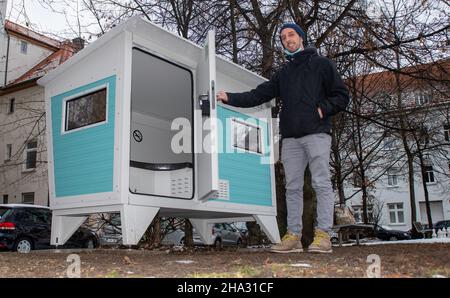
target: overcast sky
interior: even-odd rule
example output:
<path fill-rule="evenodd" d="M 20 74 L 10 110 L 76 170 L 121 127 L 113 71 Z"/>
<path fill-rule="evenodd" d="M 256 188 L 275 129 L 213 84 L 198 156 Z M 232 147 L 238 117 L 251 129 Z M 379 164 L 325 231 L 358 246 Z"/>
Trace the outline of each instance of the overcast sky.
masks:
<path fill-rule="evenodd" d="M 24 25 L 28 23 L 28 27 L 41 33 L 48 34 L 54 37 L 59 37 L 59 39 L 70 38 L 75 38 L 78 34 L 69 28 L 77 28 L 72 24 L 76 24 L 76 7 L 71 7 L 63 0 L 53 0 L 54 4 L 50 7 L 37 0 L 8 0 L 7 14 L 6 15 L 8 19 L 19 24 Z M 86 14 L 80 17 L 82 22 L 88 22 Z"/>

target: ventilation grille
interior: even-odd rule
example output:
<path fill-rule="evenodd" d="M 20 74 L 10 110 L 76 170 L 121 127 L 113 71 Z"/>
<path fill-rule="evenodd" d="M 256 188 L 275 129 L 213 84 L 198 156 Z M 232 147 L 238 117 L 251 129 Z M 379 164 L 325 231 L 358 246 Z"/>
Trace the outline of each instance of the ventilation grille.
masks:
<path fill-rule="evenodd" d="M 176 196 L 180 196 L 184 197 L 191 196 L 192 192 L 192 182 L 190 178 L 188 177 L 182 177 L 178 178 L 172 178 L 171 181 L 171 195 Z"/>
<path fill-rule="evenodd" d="M 229 181 L 227 180 L 219 180 L 219 189 L 217 195 L 213 198 L 216 199 L 229 200 Z"/>

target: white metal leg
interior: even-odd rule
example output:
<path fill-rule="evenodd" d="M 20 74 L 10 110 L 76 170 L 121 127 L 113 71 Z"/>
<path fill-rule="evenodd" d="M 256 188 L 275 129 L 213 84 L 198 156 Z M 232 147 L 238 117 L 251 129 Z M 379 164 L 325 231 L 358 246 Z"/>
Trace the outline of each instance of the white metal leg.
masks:
<path fill-rule="evenodd" d="M 67 241 L 83 223 L 87 218 L 87 216 L 64 216 L 52 214 L 51 243 L 53 245 L 64 245 Z"/>
<path fill-rule="evenodd" d="M 278 243 L 281 241 L 277 222 L 276 217 L 277 216 L 259 215 L 253 215 L 255 219 L 262 229 L 266 234 L 269 238 L 272 243 Z"/>
<path fill-rule="evenodd" d="M 158 212 L 160 208 L 155 207 L 151 207 L 131 205 L 123 205 L 123 206 L 120 212 L 121 216 L 122 234 L 122 240 L 124 245 L 136 245 L 139 241 L 154 218 Z"/>

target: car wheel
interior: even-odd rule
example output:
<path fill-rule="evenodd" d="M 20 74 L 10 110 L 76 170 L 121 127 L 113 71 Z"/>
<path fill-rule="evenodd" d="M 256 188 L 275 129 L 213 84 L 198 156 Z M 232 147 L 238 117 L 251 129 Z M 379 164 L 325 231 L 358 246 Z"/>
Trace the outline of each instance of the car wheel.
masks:
<path fill-rule="evenodd" d="M 214 242 L 214 247 L 219 249 L 222 248 L 222 242 L 220 238 L 217 238 Z"/>
<path fill-rule="evenodd" d="M 31 239 L 24 237 L 18 239 L 15 244 L 13 250 L 18 252 L 21 253 L 29 253 L 33 248 L 33 243 Z"/>
<path fill-rule="evenodd" d="M 180 246 L 184 246 L 185 238 L 184 237 L 180 240 L 179 244 Z"/>
<path fill-rule="evenodd" d="M 389 239 L 389 241 L 397 241 L 397 237 L 393 236 L 392 235 Z"/>

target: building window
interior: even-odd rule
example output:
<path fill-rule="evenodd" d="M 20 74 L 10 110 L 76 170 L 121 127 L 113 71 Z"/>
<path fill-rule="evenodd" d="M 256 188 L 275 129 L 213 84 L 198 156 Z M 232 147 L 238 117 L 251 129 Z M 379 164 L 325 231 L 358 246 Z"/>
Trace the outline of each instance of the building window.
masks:
<path fill-rule="evenodd" d="M 37 158 L 37 141 L 31 141 L 27 143 L 26 148 L 26 158 L 25 169 L 27 170 L 36 168 Z"/>
<path fill-rule="evenodd" d="M 261 129 L 259 126 L 242 121 L 243 120 L 232 119 L 232 129 L 231 127 L 233 144 L 234 148 L 239 148 L 244 150 L 253 152 L 258 153 L 262 153 Z"/>
<path fill-rule="evenodd" d="M 444 135 L 445 141 L 450 142 L 450 124 L 445 124 L 444 127 Z"/>
<path fill-rule="evenodd" d="M 14 113 L 15 109 L 15 98 L 13 98 L 9 100 L 8 108 L 7 113 L 10 114 Z"/>
<path fill-rule="evenodd" d="M 8 204 L 9 198 L 8 199 L 8 194 L 4 194 L 3 197 L 3 204 Z"/>
<path fill-rule="evenodd" d="M 7 144 L 6 147 L 6 153 L 5 160 L 7 161 L 11 160 L 12 156 L 12 144 Z"/>
<path fill-rule="evenodd" d="M 103 89 L 95 91 L 85 95 L 72 99 L 66 101 L 65 110 L 65 131 L 68 131 L 83 127 L 94 124 L 100 123 L 106 121 L 106 101 L 107 89 L 103 87 Z"/>
<path fill-rule="evenodd" d="M 426 183 L 434 183 L 435 181 L 434 172 L 433 170 L 433 166 L 425 166 L 425 176 L 424 178 Z"/>
<path fill-rule="evenodd" d="M 404 214 L 403 203 L 390 203 L 392 204 L 387 204 L 388 207 L 390 224 L 404 224 L 405 222 Z"/>
<path fill-rule="evenodd" d="M 431 102 L 432 96 L 431 92 L 422 90 L 419 90 L 415 92 L 415 101 L 417 106 L 420 106 Z"/>
<path fill-rule="evenodd" d="M 361 188 L 363 183 L 362 184 L 362 179 L 360 175 L 358 174 L 360 173 L 354 172 L 353 175 L 352 179 L 352 183 L 354 188 Z"/>
<path fill-rule="evenodd" d="M 396 186 L 398 185 L 397 172 L 393 170 L 389 170 L 391 171 L 388 171 L 388 185 L 391 186 Z"/>
<path fill-rule="evenodd" d="M 22 193 L 22 203 L 25 204 L 34 204 L 34 200 L 35 196 L 34 192 L 29 192 L 25 193 Z"/>
<path fill-rule="evenodd" d="M 20 50 L 22 54 L 27 54 L 28 47 L 28 43 L 25 41 L 21 41 Z"/>
<path fill-rule="evenodd" d="M 424 125 L 423 124 L 420 130 L 419 141 L 419 142 L 421 145 L 426 146 L 430 143 L 430 138 L 429 129 Z"/>
<path fill-rule="evenodd" d="M 355 220 L 358 223 L 363 223 L 363 206 L 359 205 L 354 205 L 356 206 L 352 206 L 353 211 Z M 368 222 L 371 223 L 373 222 L 373 207 L 372 205 L 368 205 L 367 208 Z"/>

